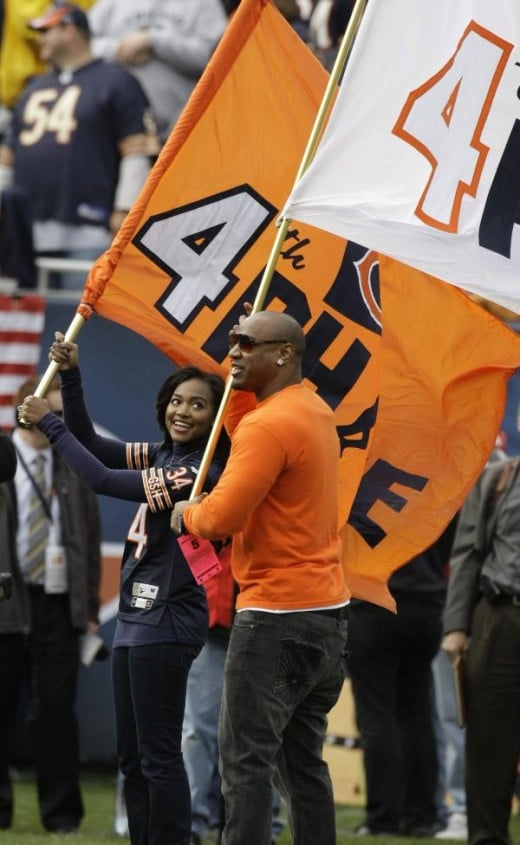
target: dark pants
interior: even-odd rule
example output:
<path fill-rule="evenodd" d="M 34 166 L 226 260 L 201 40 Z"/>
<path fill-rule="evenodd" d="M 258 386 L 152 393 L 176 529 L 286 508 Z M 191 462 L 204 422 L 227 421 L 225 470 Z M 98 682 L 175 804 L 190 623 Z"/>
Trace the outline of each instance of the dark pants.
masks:
<path fill-rule="evenodd" d="M 507 600 L 492 606 L 483 597 L 477 606 L 473 615 L 471 638 L 466 664 L 467 697 L 466 764 L 466 781 L 469 842 L 473 845 L 510 843 L 508 828 L 520 749 L 520 607 Z"/>
<path fill-rule="evenodd" d="M 226 661 L 219 736 L 226 820 L 222 845 L 268 845 L 271 840 L 273 780 L 286 799 L 294 845 L 332 845 L 336 842 L 333 792 L 327 765 L 321 756 L 326 730 L 327 714 L 338 699 L 344 681 L 343 662 L 347 629 L 346 620 L 309 612 L 282 614 L 254 611 L 243 611 L 235 615 Z"/>
<path fill-rule="evenodd" d="M 189 845 L 191 820 L 190 791 L 181 750 L 182 729 L 188 672 L 199 650 L 197 646 L 172 643 L 129 647 L 116 647 L 113 652 L 113 683 L 119 765 L 125 777 L 124 787 L 130 834 L 132 845 Z"/>
<path fill-rule="evenodd" d="M 397 615 L 375 605 L 364 602 L 352 602 L 349 609 L 349 666 L 357 720 L 362 743 L 366 781 L 366 824 L 375 831 L 390 833 L 426 829 L 436 824 L 437 751 L 434 729 L 431 663 L 440 646 L 442 604 L 413 596 L 399 601 L 399 611 Z"/>
<path fill-rule="evenodd" d="M 5 738 L 13 735 L 17 709 L 25 681 L 27 686 L 27 721 L 37 780 L 38 797 L 42 822 L 48 830 L 65 829 L 78 826 L 84 813 L 79 784 L 79 764 L 78 731 L 75 709 L 79 655 L 78 646 L 78 633 L 71 628 L 68 595 L 46 596 L 42 590 L 31 594 L 33 629 L 29 638 L 18 635 L 0 635 L 0 723 Z M 0 826 L 10 826 L 13 810 L 12 788 L 9 775 L 6 742 L 0 742 Z"/>

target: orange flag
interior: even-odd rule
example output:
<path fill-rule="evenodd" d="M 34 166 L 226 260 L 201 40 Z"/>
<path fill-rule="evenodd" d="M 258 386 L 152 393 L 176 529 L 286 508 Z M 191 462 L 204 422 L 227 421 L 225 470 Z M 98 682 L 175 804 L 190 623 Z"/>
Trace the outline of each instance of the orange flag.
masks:
<path fill-rule="evenodd" d="M 520 338 L 490 313 L 483 310 L 458 289 L 381 255 L 380 264 L 383 329 L 381 353 L 381 385 L 378 415 L 364 473 L 348 522 L 342 533 L 349 584 L 355 594 L 388 606 L 386 583 L 390 573 L 435 541 L 460 507 L 493 449 L 504 411 L 508 378 L 520 364 Z"/>
<path fill-rule="evenodd" d="M 304 376 L 334 410 L 341 447 L 339 520 L 344 534 L 346 576 L 355 594 L 391 607 L 393 602 L 385 586 L 390 573 L 437 537 L 461 503 L 491 450 L 502 414 L 506 379 L 520 363 L 520 340 L 461 294 L 436 281 L 419 285 L 396 262 L 379 262 L 376 253 L 306 225 L 296 224 L 289 229 L 264 307 L 288 311 L 303 325 L 308 343 Z M 243 300 L 253 300 L 275 237 L 275 221 L 289 194 L 326 85 L 326 72 L 269 0 L 243 0 L 156 164 L 141 194 L 110 249 L 96 262 L 87 280 L 82 302 L 102 315 L 141 333 L 178 364 L 193 364 L 223 372 L 227 369 L 227 333 L 242 312 Z"/>

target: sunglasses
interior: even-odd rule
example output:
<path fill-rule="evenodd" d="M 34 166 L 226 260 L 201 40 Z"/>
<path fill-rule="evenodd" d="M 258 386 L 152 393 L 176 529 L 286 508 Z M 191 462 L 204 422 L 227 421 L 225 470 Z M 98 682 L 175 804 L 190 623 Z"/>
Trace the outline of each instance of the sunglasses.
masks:
<path fill-rule="evenodd" d="M 235 345 L 238 345 L 239 349 L 244 352 L 249 353 L 257 346 L 272 344 L 281 344 L 289 342 L 284 339 L 258 340 L 246 334 L 241 333 L 229 332 L 229 347 L 230 351 Z"/>

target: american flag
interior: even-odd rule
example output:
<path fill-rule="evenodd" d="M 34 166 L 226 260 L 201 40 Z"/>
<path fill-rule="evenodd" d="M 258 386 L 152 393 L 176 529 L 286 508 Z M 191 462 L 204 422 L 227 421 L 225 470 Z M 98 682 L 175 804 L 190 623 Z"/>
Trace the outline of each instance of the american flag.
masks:
<path fill-rule="evenodd" d="M 44 324 L 46 303 L 45 298 L 29 295 L 17 297 L 13 296 L 0 296 L 0 426 L 8 431 L 14 427 L 14 397 L 20 385 L 30 376 L 36 372 L 40 356 L 41 338 Z"/>

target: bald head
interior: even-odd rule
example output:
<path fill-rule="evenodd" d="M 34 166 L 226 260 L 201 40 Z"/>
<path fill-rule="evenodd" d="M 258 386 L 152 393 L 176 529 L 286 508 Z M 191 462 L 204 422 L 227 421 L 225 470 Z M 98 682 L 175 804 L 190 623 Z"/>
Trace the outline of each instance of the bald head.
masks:
<path fill-rule="evenodd" d="M 295 355 L 300 359 L 305 349 L 305 336 L 299 323 L 292 317 L 286 313 L 271 311 L 260 311 L 246 319 L 242 324 L 241 330 L 246 331 L 250 328 L 261 327 L 268 335 L 282 339 L 288 342 L 293 346 Z"/>

